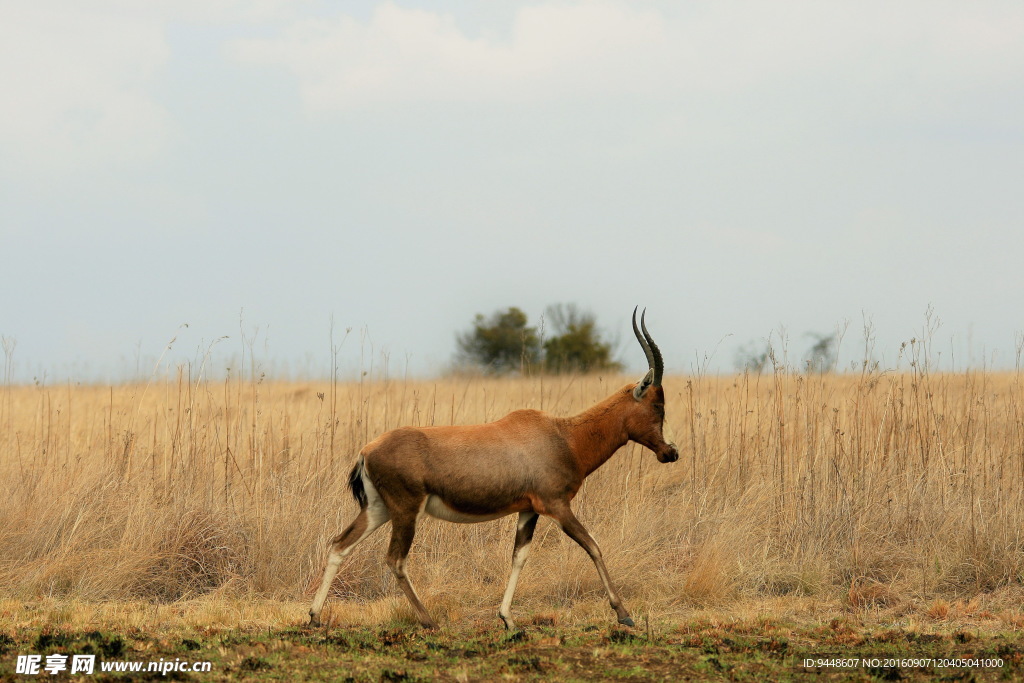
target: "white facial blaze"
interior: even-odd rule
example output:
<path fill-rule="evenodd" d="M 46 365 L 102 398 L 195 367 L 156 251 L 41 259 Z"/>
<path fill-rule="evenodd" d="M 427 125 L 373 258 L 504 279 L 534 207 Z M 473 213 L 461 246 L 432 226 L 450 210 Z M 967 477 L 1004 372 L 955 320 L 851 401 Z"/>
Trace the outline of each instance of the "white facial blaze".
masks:
<path fill-rule="evenodd" d="M 666 442 L 670 444 L 675 444 L 674 432 L 669 423 L 665 422 L 663 425 L 663 437 Z"/>

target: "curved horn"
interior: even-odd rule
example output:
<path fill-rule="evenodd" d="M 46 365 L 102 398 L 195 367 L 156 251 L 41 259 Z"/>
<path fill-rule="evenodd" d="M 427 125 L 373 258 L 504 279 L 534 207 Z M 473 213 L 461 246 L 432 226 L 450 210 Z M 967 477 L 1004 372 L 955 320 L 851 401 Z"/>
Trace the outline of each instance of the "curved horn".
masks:
<path fill-rule="evenodd" d="M 650 346 L 645 336 L 642 336 L 640 330 L 637 325 L 636 318 L 636 313 L 639 307 L 637 306 L 634 310 L 632 318 L 632 324 L 634 333 L 645 354 L 649 365 L 649 369 L 654 369 L 655 360 Z"/>
<path fill-rule="evenodd" d="M 654 371 L 653 386 L 661 386 L 662 379 L 664 368 L 663 358 L 660 350 L 649 333 L 644 322 L 646 308 L 641 315 L 641 329 L 646 340 L 649 346 L 649 352 L 648 354 L 649 362 Z M 634 320 L 634 329 L 635 327 L 635 318 Z M 653 355 L 653 360 L 650 359 Z"/>

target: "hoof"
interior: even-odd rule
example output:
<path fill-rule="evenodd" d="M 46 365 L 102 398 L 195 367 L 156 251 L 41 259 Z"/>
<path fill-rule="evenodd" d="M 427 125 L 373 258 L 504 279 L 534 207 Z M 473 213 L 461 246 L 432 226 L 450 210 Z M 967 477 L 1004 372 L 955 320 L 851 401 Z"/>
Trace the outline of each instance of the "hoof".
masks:
<path fill-rule="evenodd" d="M 322 626 L 322 624 L 318 616 L 311 614 L 310 619 L 308 626 L 314 628 Z"/>
<path fill-rule="evenodd" d="M 631 617 L 627 616 L 626 617 L 618 619 L 618 623 L 619 623 L 628 627 L 635 627 L 635 624 Z"/>
<path fill-rule="evenodd" d="M 434 631 L 439 629 L 438 623 L 432 621 L 430 622 L 421 622 L 421 627 L 425 630 L 429 630 Z"/>
<path fill-rule="evenodd" d="M 527 638 L 527 634 L 524 630 L 520 629 L 516 629 L 509 632 L 505 639 L 505 642 L 521 642 Z"/>

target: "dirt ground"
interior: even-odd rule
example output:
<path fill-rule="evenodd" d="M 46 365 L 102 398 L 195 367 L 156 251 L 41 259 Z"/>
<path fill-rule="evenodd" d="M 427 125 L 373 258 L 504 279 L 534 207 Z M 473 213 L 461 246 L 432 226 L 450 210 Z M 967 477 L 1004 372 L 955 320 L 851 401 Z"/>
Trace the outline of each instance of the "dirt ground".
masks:
<path fill-rule="evenodd" d="M 1014 620 L 983 611 L 946 613 L 943 618 L 870 610 L 850 611 L 819 605 L 812 610 L 782 609 L 776 618 L 767 609 L 697 610 L 685 618 L 653 619 L 641 616 L 635 629 L 620 627 L 584 608 L 566 615 L 555 613 L 525 615 L 521 630 L 508 634 L 492 616 L 476 615 L 443 624 L 438 631 L 423 631 L 401 615 L 375 624 L 342 625 L 336 615 L 328 626 L 311 630 L 301 624 L 301 605 L 292 603 L 208 603 L 163 606 L 6 601 L 0 604 L 0 680 L 127 680 L 232 681 L 236 680 L 449 681 L 520 681 L 787 680 L 808 678 L 836 680 L 1018 680 L 1024 677 L 1024 637 Z M 40 655 L 42 667 L 53 654 L 94 656 L 94 674 L 18 674 L 19 656 Z M 124 662 L 163 666 L 167 671 L 118 672 L 101 670 Z M 198 662 L 210 670 L 192 671 Z"/>

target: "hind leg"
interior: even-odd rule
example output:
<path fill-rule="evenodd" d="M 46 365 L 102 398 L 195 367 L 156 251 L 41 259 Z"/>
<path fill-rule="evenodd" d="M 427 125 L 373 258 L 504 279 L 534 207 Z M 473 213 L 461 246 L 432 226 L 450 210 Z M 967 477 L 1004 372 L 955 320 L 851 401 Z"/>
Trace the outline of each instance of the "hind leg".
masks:
<path fill-rule="evenodd" d="M 353 522 L 340 534 L 331 540 L 330 551 L 320 587 L 315 596 L 309 611 L 310 617 L 310 626 L 321 626 L 320 615 L 331 585 L 338 572 L 341 562 L 357 544 L 390 519 L 386 509 L 382 505 L 372 505 L 363 508 Z"/>
<path fill-rule="evenodd" d="M 401 515 L 393 520 L 392 535 L 386 559 L 404 593 L 410 602 L 422 626 L 429 629 L 435 629 L 439 627 L 424 607 L 417 594 L 405 571 L 405 564 L 415 533 L 416 515 Z"/>

